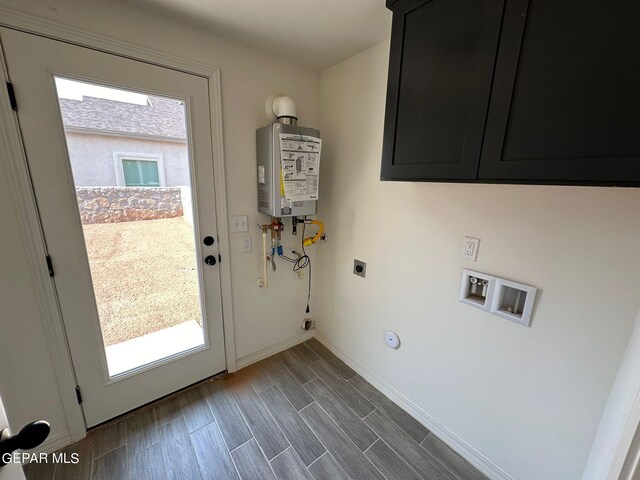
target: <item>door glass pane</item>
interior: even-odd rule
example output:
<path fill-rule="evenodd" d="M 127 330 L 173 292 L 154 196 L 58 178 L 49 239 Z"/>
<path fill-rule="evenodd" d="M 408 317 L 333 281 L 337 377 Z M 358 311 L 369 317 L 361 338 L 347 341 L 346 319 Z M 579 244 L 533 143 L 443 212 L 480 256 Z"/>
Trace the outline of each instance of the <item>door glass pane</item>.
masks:
<path fill-rule="evenodd" d="M 193 223 L 190 166 L 184 101 L 134 92 L 56 77 L 56 84 L 91 274 L 110 377 L 204 345 L 203 319 Z"/>

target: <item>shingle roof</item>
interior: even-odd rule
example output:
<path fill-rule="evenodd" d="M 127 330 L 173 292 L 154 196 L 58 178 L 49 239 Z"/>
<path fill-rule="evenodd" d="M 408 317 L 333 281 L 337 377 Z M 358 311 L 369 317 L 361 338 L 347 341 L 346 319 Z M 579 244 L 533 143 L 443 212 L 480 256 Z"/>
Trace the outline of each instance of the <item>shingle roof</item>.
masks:
<path fill-rule="evenodd" d="M 65 128 L 74 129 L 90 130 L 168 138 L 181 139 L 186 139 L 185 122 L 185 110 L 182 102 L 149 95 L 150 105 L 139 105 L 111 100 L 85 96 L 82 101 L 60 98 L 61 111 Z"/>

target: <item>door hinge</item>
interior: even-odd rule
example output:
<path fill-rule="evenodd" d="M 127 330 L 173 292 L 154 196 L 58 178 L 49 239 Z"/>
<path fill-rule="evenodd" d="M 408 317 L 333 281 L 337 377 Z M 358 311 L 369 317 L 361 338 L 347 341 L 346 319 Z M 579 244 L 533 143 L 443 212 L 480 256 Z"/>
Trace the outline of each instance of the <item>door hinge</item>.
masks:
<path fill-rule="evenodd" d="M 46 255 L 46 260 L 48 271 L 50 277 L 54 277 L 54 273 L 52 261 L 50 256 L 48 255 Z"/>
<path fill-rule="evenodd" d="M 17 102 L 13 85 L 11 82 L 7 82 L 6 85 L 11 107 L 14 111 L 18 110 Z"/>
<path fill-rule="evenodd" d="M 83 402 L 81 391 L 79 386 L 77 386 L 75 387 L 75 391 L 76 395 L 78 404 L 81 405 Z"/>

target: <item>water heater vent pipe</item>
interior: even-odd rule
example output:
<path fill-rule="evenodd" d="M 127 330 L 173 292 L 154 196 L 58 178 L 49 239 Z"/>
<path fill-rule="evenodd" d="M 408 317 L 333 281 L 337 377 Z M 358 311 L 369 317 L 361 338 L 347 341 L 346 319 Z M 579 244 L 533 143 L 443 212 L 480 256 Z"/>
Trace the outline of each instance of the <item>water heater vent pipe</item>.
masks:
<path fill-rule="evenodd" d="M 279 121 L 278 122 L 289 125 L 296 125 L 298 120 L 295 101 L 291 97 L 272 95 L 266 101 L 265 109 L 268 118 L 273 122 Z"/>

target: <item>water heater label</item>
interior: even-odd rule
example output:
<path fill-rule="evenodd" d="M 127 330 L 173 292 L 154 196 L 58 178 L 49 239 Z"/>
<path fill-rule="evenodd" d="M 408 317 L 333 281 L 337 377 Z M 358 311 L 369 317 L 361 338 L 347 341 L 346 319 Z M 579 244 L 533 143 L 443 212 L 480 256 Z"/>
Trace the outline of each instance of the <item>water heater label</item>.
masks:
<path fill-rule="evenodd" d="M 305 135 L 288 134 L 280 133 L 282 178 L 286 199 L 290 201 L 318 200 L 319 169 L 322 139 Z"/>
<path fill-rule="evenodd" d="M 283 209 L 287 208 L 291 208 L 292 203 L 291 200 L 287 199 L 286 197 L 282 197 L 281 200 L 281 208 Z"/>

